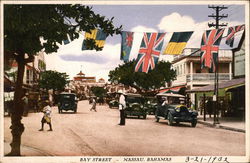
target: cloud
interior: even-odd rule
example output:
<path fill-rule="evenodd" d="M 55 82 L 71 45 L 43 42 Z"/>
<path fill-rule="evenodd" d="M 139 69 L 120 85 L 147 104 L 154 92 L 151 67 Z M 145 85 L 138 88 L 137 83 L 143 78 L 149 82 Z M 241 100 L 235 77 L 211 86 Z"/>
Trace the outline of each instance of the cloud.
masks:
<path fill-rule="evenodd" d="M 195 26 L 195 22 L 191 17 L 187 16 L 182 16 L 178 13 L 175 12 L 162 18 L 159 24 L 158 23 L 158 27 L 161 31 L 168 32 L 172 32 L 185 31 L 192 30 Z"/>

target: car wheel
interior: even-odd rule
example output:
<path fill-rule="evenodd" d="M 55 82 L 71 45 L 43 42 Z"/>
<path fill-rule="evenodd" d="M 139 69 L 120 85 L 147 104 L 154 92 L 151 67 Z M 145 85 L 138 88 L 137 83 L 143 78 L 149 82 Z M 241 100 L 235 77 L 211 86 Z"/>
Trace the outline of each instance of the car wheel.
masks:
<path fill-rule="evenodd" d="M 168 121 L 170 126 L 174 125 L 173 124 L 173 117 L 170 112 L 168 115 Z"/>
<path fill-rule="evenodd" d="M 191 123 L 192 128 L 193 127 L 196 127 L 197 121 L 198 120 L 193 120 Z"/>
<path fill-rule="evenodd" d="M 160 118 L 156 117 L 156 122 L 159 122 Z"/>
<path fill-rule="evenodd" d="M 146 119 L 147 115 L 143 115 L 143 119 Z"/>
<path fill-rule="evenodd" d="M 177 121 L 176 124 L 179 125 L 181 123 Z"/>

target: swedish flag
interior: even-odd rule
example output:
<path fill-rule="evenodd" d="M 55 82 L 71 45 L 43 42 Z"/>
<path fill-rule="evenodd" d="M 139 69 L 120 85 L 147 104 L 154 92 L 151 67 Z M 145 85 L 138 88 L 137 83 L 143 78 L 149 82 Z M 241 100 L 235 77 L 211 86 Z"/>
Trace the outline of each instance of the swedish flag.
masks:
<path fill-rule="evenodd" d="M 180 55 L 185 47 L 188 41 L 193 33 L 194 32 L 174 32 L 165 50 L 163 54 L 178 55 Z"/>
<path fill-rule="evenodd" d="M 86 32 L 85 35 L 85 40 L 92 39 L 95 41 L 95 45 L 100 48 L 103 48 L 105 43 L 106 37 L 107 39 L 107 34 L 103 32 L 104 31 L 98 29 L 94 29 L 93 31 L 92 29 L 90 33 Z M 83 40 L 82 49 L 83 50 L 93 50 L 91 49 L 85 45 L 85 43 Z"/>

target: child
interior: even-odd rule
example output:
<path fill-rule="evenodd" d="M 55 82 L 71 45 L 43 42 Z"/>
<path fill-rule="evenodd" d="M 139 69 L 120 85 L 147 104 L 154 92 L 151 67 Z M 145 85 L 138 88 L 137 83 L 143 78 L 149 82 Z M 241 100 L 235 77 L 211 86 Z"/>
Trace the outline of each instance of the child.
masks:
<path fill-rule="evenodd" d="M 46 105 L 43 109 L 44 116 L 43 117 L 41 121 L 41 125 L 42 125 L 40 130 L 38 131 L 43 131 L 44 125 L 44 123 L 47 123 L 49 125 L 50 129 L 47 131 L 54 131 L 52 130 L 51 119 L 51 109 L 49 101 L 46 101 L 45 104 Z"/>

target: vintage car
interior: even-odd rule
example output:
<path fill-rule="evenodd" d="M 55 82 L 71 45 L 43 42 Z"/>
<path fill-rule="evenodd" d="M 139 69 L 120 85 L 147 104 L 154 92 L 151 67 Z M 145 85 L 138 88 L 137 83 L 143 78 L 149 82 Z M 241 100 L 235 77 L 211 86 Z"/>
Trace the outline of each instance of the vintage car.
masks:
<path fill-rule="evenodd" d="M 119 107 L 119 103 L 118 100 L 112 100 L 108 103 L 109 107 L 110 108 Z"/>
<path fill-rule="evenodd" d="M 162 118 L 168 120 L 168 123 L 171 127 L 175 121 L 176 124 L 178 124 L 181 122 L 190 122 L 192 127 L 195 127 L 197 123 L 197 117 L 198 113 L 189 109 L 184 105 L 168 105 L 168 104 L 164 106 L 158 106 L 156 112 L 156 121 L 159 122 L 160 118 Z"/>
<path fill-rule="evenodd" d="M 106 101 L 109 106 L 109 108 L 115 108 L 113 107 L 118 108 L 119 104 L 119 94 L 116 92 L 111 92 L 113 93 L 110 92 L 108 93 L 107 93 L 106 97 Z"/>
<path fill-rule="evenodd" d="M 144 106 L 147 110 L 148 115 L 155 115 L 155 112 L 157 108 L 157 98 L 153 97 L 144 97 L 145 99 Z"/>
<path fill-rule="evenodd" d="M 68 110 L 72 110 L 75 114 L 77 111 L 77 105 L 78 101 L 76 95 L 77 94 L 64 92 L 62 93 L 60 93 L 59 96 L 58 101 L 59 99 L 58 104 L 58 112 L 61 113 L 62 113 L 63 110 L 68 111 Z"/>
<path fill-rule="evenodd" d="M 132 116 L 137 116 L 138 118 L 143 117 L 143 119 L 146 119 L 147 115 L 147 111 L 143 104 L 144 104 L 144 99 L 140 94 L 136 94 L 128 93 L 130 94 L 125 94 L 125 100 L 126 104 L 125 111 L 125 117 Z"/>
<path fill-rule="evenodd" d="M 160 119 L 164 119 L 169 121 L 168 122 L 169 125 L 173 125 L 174 122 L 178 124 L 181 122 L 190 122 L 193 128 L 194 127 L 195 127 L 197 123 L 197 119 L 198 113 L 186 107 L 185 102 L 185 96 L 179 94 L 171 93 L 160 93 L 156 95 L 159 102 L 155 114 L 156 120 L 158 123 Z"/>

